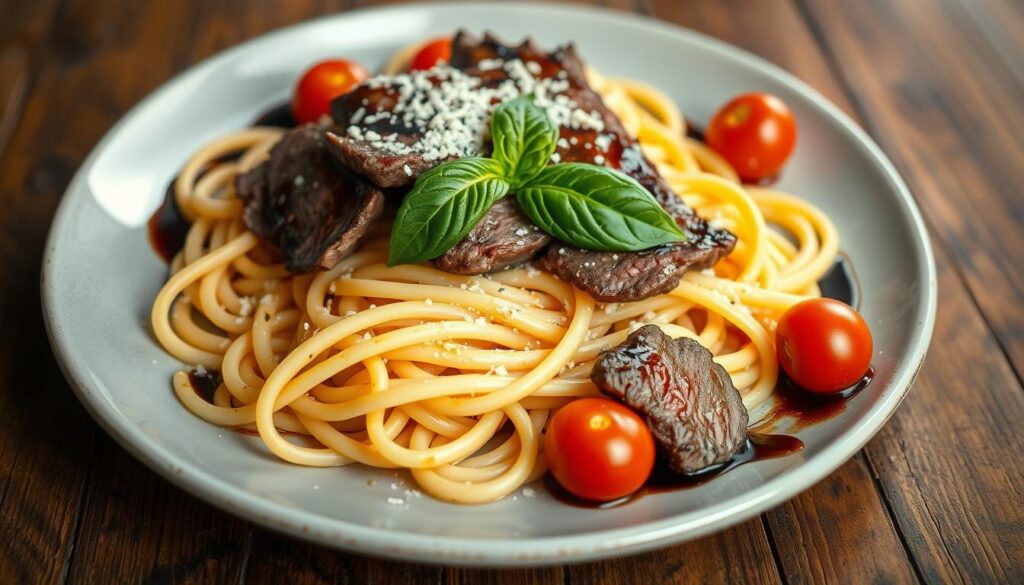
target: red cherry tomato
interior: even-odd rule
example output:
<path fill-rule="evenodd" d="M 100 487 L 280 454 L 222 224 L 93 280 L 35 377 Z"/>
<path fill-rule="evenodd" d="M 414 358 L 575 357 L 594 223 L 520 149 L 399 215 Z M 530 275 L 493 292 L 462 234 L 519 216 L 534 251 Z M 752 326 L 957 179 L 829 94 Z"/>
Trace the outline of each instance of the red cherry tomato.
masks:
<path fill-rule="evenodd" d="M 811 392 L 822 394 L 836 393 L 852 386 L 861 380 L 870 367 L 873 350 L 871 333 L 863 318 L 852 308 L 844 303 L 832 299 L 820 298 L 804 301 L 790 308 L 781 318 L 776 329 L 776 353 L 782 368 L 797 385 Z"/>
<path fill-rule="evenodd" d="M 369 77 L 369 71 L 357 62 L 346 60 L 326 60 L 318 63 L 304 73 L 297 84 L 292 101 L 292 114 L 298 123 L 316 122 L 324 115 L 329 113 L 329 104 L 335 98 L 348 92 Z"/>
<path fill-rule="evenodd" d="M 629 408 L 617 402 L 602 398 L 586 398 L 571 402 L 556 412 L 549 423 L 545 437 L 545 452 L 549 469 L 556 480 L 567 490 L 577 496 L 592 501 L 610 501 L 629 495 L 641 487 L 650 475 L 655 460 L 655 449 L 653 437 L 643 420 Z"/>
<path fill-rule="evenodd" d="M 773 176 L 781 170 L 794 149 L 797 137 L 797 125 L 791 112 L 782 100 L 772 95 L 763 93 L 750 93 L 735 97 L 714 115 L 706 131 L 706 142 L 730 163 L 744 181 L 755 181 Z"/>
<path fill-rule="evenodd" d="M 440 62 L 445 63 L 449 62 L 451 58 L 452 46 L 452 41 L 450 37 L 442 37 L 433 40 L 426 44 L 420 50 L 413 58 L 408 69 L 411 71 L 431 69 Z"/>

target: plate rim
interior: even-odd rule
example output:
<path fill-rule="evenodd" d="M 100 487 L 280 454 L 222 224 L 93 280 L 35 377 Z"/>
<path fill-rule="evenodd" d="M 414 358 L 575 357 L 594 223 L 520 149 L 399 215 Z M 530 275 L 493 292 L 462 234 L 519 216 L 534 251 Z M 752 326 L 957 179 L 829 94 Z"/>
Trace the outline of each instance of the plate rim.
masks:
<path fill-rule="evenodd" d="M 269 31 L 211 55 L 171 77 L 126 112 L 91 150 L 62 196 L 46 239 L 41 274 L 41 298 L 45 328 L 55 357 L 67 381 L 93 419 L 126 450 L 165 479 L 199 499 L 261 526 L 324 546 L 340 548 L 374 556 L 420 562 L 484 566 L 513 566 L 559 564 L 636 553 L 703 536 L 736 525 L 809 489 L 852 457 L 882 428 L 906 396 L 923 363 L 934 330 L 937 300 L 937 271 L 929 234 L 915 200 L 894 165 L 864 130 L 822 94 L 792 74 L 764 58 L 700 32 L 643 15 L 598 7 L 534 2 L 516 2 L 495 6 L 483 2 L 447 2 L 365 8 L 326 15 Z M 852 425 L 839 439 L 796 468 L 758 486 L 741 501 L 726 500 L 711 506 L 703 517 L 680 524 L 678 515 L 629 527 L 554 537 L 487 539 L 411 534 L 330 519 L 302 510 L 286 508 L 237 487 L 175 455 L 143 434 L 136 425 L 121 417 L 114 402 L 98 397 L 82 362 L 76 358 L 72 340 L 65 337 L 56 316 L 53 255 L 78 201 L 73 197 L 112 138 L 181 77 L 216 67 L 219 63 L 286 33 L 367 14 L 468 7 L 476 9 L 541 11 L 562 17 L 586 12 L 590 17 L 677 37 L 759 69 L 800 94 L 838 124 L 881 173 L 915 230 L 914 244 L 923 259 L 921 305 L 916 316 L 924 316 L 907 347 L 908 365 L 896 373 L 876 407 Z"/>

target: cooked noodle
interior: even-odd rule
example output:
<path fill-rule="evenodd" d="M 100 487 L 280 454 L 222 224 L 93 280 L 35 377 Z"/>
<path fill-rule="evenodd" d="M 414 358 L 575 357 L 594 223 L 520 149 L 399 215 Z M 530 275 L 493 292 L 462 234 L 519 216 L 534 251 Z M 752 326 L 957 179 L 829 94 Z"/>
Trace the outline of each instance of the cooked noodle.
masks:
<path fill-rule="evenodd" d="M 209 403 L 196 392 L 185 369 L 173 377 L 175 395 L 195 415 L 218 426 L 254 428 L 271 452 L 290 462 L 310 466 L 338 466 L 356 462 L 380 468 L 409 469 L 418 486 L 434 497 L 453 502 L 480 503 L 496 500 L 543 475 L 542 433 L 551 412 L 575 398 L 599 394 L 588 376 L 598 352 L 619 344 L 639 323 L 658 323 L 671 336 L 697 338 L 730 374 L 755 424 L 768 408 L 778 373 L 772 337 L 776 320 L 789 306 L 820 293 L 816 284 L 833 263 L 838 247 L 837 231 L 820 210 L 789 194 L 740 185 L 733 169 L 711 149 L 686 137 L 685 121 L 676 106 L 658 90 L 636 81 L 607 78 L 590 70 L 590 81 L 675 191 L 701 215 L 738 235 L 736 249 L 712 270 L 687 272 L 676 291 L 637 302 L 597 304 L 585 293 L 543 271 L 525 267 L 474 277 L 455 276 L 427 265 L 386 266 L 388 226 L 382 226 L 356 252 L 329 271 L 297 276 L 287 272 L 281 259 L 244 226 L 233 178 L 262 161 L 283 130 L 257 127 L 232 134 L 205 146 L 188 161 L 175 186 L 176 203 L 192 224 L 182 251 L 171 261 L 171 277 L 153 302 L 152 325 L 160 344 L 180 361 L 220 372 L 223 379 Z"/>

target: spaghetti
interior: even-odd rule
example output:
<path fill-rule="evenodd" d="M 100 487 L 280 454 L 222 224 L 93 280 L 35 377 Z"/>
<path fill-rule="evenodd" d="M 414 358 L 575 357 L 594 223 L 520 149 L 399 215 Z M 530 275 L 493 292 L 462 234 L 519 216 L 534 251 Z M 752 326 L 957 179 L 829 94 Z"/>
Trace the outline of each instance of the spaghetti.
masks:
<path fill-rule="evenodd" d="M 589 375 L 598 352 L 619 345 L 639 324 L 656 323 L 672 337 L 690 336 L 709 349 L 732 378 L 755 425 L 769 407 L 778 372 L 773 340 L 776 319 L 793 304 L 820 294 L 816 283 L 832 265 L 839 246 L 833 222 L 813 206 L 787 193 L 741 185 L 731 166 L 704 144 L 686 137 L 686 120 L 661 91 L 636 81 L 609 78 L 590 70 L 590 83 L 633 135 L 674 191 L 701 214 L 739 237 L 734 251 L 713 269 L 687 273 L 673 292 L 636 302 L 597 304 L 585 293 L 543 271 L 522 267 L 474 277 L 456 276 L 426 265 L 386 266 L 388 226 L 382 226 L 353 254 L 325 273 L 294 275 L 286 271 L 280 257 L 243 226 L 241 201 L 234 194 L 234 178 L 262 161 L 283 131 L 258 127 L 234 133 L 205 146 L 189 160 L 175 184 L 175 202 L 191 224 L 184 247 L 171 262 L 171 276 L 154 301 L 151 326 L 163 348 L 183 362 L 222 373 L 210 403 L 196 392 L 185 369 L 172 377 L 176 396 L 192 413 L 215 425 L 254 429 L 272 453 L 289 462 L 320 467 L 360 463 L 377 468 L 409 469 L 418 486 L 434 497 L 463 504 L 495 501 L 545 473 L 542 434 L 550 414 L 572 399 L 599 394 Z"/>

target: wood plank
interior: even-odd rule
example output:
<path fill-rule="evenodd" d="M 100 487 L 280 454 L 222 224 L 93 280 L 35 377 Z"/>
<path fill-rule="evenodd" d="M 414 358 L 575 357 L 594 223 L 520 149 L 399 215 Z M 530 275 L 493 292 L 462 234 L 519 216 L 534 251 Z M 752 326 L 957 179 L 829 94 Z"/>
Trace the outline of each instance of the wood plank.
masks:
<path fill-rule="evenodd" d="M 815 583 L 852 582 L 908 582 L 914 579 L 913 568 L 867 469 L 863 455 L 858 455 L 817 486 L 765 515 L 786 582 Z M 655 16 L 696 29 L 753 52 L 779 65 L 805 81 L 850 114 L 852 108 L 800 15 L 790 3 L 746 2 L 742 7 L 711 1 L 682 3 L 654 1 L 651 9 Z"/>
<path fill-rule="evenodd" d="M 746 523 L 698 540 L 635 556 L 567 567 L 567 584 L 578 585 L 600 582 L 607 584 L 657 583 L 667 585 L 721 583 L 743 583 L 751 585 L 762 583 L 781 583 L 760 519 L 755 519 Z"/>
<path fill-rule="evenodd" d="M 1024 87 L 1024 60 L 1020 59 L 1024 52 L 1024 4 L 1014 0 L 944 0 L 947 9 L 972 21 L 983 41 L 988 43 L 1011 75 L 1015 78 L 1019 86 Z"/>
<path fill-rule="evenodd" d="M 828 40 L 836 68 L 861 105 L 863 120 L 911 182 L 924 212 L 950 253 L 1020 379 L 1024 372 L 1024 262 L 1018 257 L 1024 245 L 1024 212 L 1020 204 L 1024 181 L 1018 162 L 1024 158 L 1024 116 L 1020 112 L 1024 90 L 974 27 L 963 25 L 970 20 L 943 3 L 915 1 L 896 3 L 875 0 L 834 6 L 831 2 L 807 1 L 807 12 L 820 36 Z M 1014 67 L 1022 67 L 1019 56 Z"/>
<path fill-rule="evenodd" d="M 806 583 L 915 583 L 917 579 L 887 512 L 879 506 L 879 499 L 863 457 L 855 457 L 834 473 L 805 493 L 767 513 L 769 523 L 784 572 L 784 581 L 790 585 Z M 884 551 L 894 551 L 888 554 L 879 554 Z"/>
<path fill-rule="evenodd" d="M 70 583 L 100 583 L 104 582 L 137 583 L 171 582 L 178 583 L 214 583 L 237 582 L 243 574 L 249 528 L 247 524 L 198 502 L 143 466 L 109 439 L 105 438 L 97 454 L 96 463 L 82 515 L 76 546 L 68 577 Z"/>
<path fill-rule="evenodd" d="M 898 413 L 866 449 L 874 472 L 883 489 L 925 581 L 932 583 L 1001 583 L 1024 582 L 1024 458 L 1024 392 L 1013 380 L 1013 371 L 1002 358 L 997 342 L 977 313 L 942 252 L 939 264 L 939 286 L 943 296 L 930 353 L 913 389 Z"/>
<path fill-rule="evenodd" d="M 542 567 L 529 569 L 511 570 L 500 570 L 453 568 L 447 569 L 445 582 L 450 585 L 562 585 L 565 581 L 565 570 L 561 567 Z"/>
<path fill-rule="evenodd" d="M 4 331 L 19 331 L 1 354 L 0 395 L 5 403 L 0 418 L 2 453 L 17 454 L 11 465 L 1 467 L 6 485 L 3 500 L 0 546 L 0 581 L 56 580 L 106 568 L 103 559 L 132 563 L 131 548 L 105 550 L 106 557 L 92 555 L 91 562 L 71 564 L 69 555 L 76 524 L 90 535 L 106 526 L 129 541 L 142 540 L 114 515 L 85 514 L 79 522 L 80 497 L 92 477 L 91 502 L 103 502 L 117 508 L 111 485 L 119 486 L 118 494 L 134 496 L 133 488 L 147 483 L 136 480 L 143 469 L 125 475 L 118 463 L 138 465 L 106 439 L 99 466 L 115 478 L 89 476 L 98 429 L 69 391 L 49 353 L 41 323 L 37 279 L 30 277 L 38 269 L 43 239 L 58 200 L 76 166 L 109 125 L 134 102 L 173 71 L 167 39 L 187 30 L 189 12 L 175 6 L 172 13 L 141 13 L 139 4 L 115 9 L 70 3 L 62 8 L 50 48 L 41 53 L 38 82 L 1 165 L 0 192 L 5 211 L 0 220 L 2 265 L 4 294 L 0 298 Z M 224 523 L 186 540 L 165 539 L 153 569 L 196 562 L 205 566 L 220 553 L 216 549 L 204 550 Z M 148 504 L 166 514 L 172 497 L 157 497 Z M 193 519 L 217 520 L 201 508 L 193 508 Z M 172 489 L 154 477 L 147 481 L 161 490 Z M 87 540 L 78 552 L 87 551 L 100 540 Z M 144 517 L 136 519 L 135 529 L 147 526 Z M 100 573 L 104 582 L 118 573 Z M 202 522 L 185 522 L 192 526 L 202 526 Z"/>
<path fill-rule="evenodd" d="M 342 583 L 354 585 L 371 585 L 397 583 L 433 584 L 441 582 L 442 571 L 441 567 L 382 560 L 339 552 L 264 531 L 260 531 L 254 544 L 245 581 L 252 584 L 272 584 L 287 583 L 296 585 Z"/>
<path fill-rule="evenodd" d="M 38 60 L 38 56 L 53 21 L 58 4 L 58 0 L 42 0 L 37 2 L 19 2 L 4 6 L 0 13 L 5 16 L 0 21 L 0 156 L 2 156 L 13 132 L 19 121 L 34 78 L 33 62 Z"/>
<path fill-rule="evenodd" d="M 18 122 L 29 88 L 31 73 L 29 61 L 29 51 L 23 46 L 19 44 L 10 44 L 0 48 L 0 156 L 4 152 L 6 145 Z"/>
<path fill-rule="evenodd" d="M 66 573 L 68 545 L 73 535 L 95 429 L 68 389 L 53 361 L 40 319 L 38 274 L 43 240 L 56 202 L 74 167 L 62 156 L 39 156 L 31 149 L 46 118 L 39 98 L 30 98 L 34 75 L 32 60 L 39 53 L 51 28 L 58 2 L 47 0 L 5 5 L 0 23 L 0 116 L 0 203 L 4 211 L 0 215 L 0 331 L 6 333 L 0 341 L 0 582 L 56 581 Z M 26 105 L 34 99 L 36 103 L 25 112 Z"/>
<path fill-rule="evenodd" d="M 938 227 L 937 256 L 941 304 L 930 354 L 911 395 L 893 420 L 867 448 L 869 459 L 923 578 L 930 582 L 1011 582 L 1023 579 L 1024 539 L 1020 538 L 1024 517 L 1020 504 L 1024 499 L 1024 439 L 1019 430 L 1024 422 L 1024 394 L 1001 350 L 1007 348 L 1011 359 L 1019 360 L 1017 342 L 1007 331 L 1020 335 L 1019 268 L 1006 270 L 1018 252 L 999 249 L 1020 240 L 1020 190 L 1011 188 L 1019 139 L 1008 130 L 1024 124 L 1017 107 L 1008 102 L 1013 90 L 988 76 L 996 65 L 982 61 L 959 28 L 937 18 L 932 7 L 915 4 L 912 15 L 893 5 L 810 2 L 806 13 L 822 39 L 827 39 L 834 63 L 860 104 L 862 116 L 909 181 L 927 217 Z M 962 283 L 965 278 L 988 319 L 983 319 Z M 952 252 L 957 266 L 950 265 L 945 245 Z"/>
<path fill-rule="evenodd" d="M 1011 583 L 1024 581 L 1024 466 L 1021 456 L 1024 451 L 1024 393 L 1013 380 L 1013 372 L 1000 355 L 998 345 L 975 310 L 943 253 L 939 268 L 939 287 L 943 296 L 929 357 L 901 410 L 866 448 L 871 466 L 889 500 L 899 526 L 925 580 L 931 583 Z"/>

